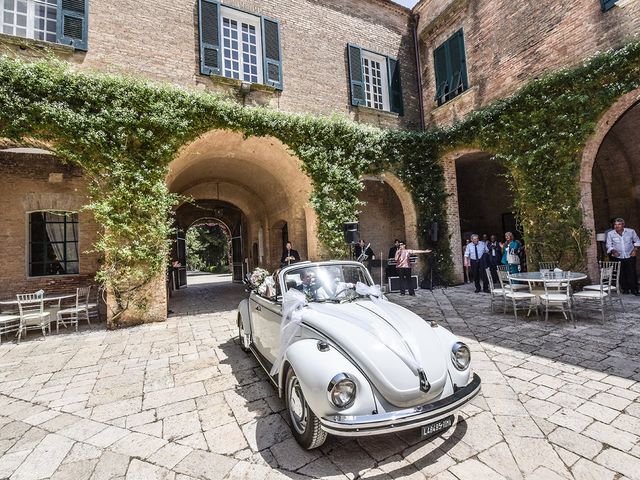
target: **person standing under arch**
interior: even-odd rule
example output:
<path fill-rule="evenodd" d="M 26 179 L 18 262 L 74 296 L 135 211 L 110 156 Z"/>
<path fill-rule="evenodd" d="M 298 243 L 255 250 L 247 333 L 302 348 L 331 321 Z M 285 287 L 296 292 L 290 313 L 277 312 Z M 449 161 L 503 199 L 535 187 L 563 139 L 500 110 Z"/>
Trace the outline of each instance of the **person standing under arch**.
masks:
<path fill-rule="evenodd" d="M 430 253 L 432 250 L 417 250 L 407 249 L 404 241 L 400 241 L 395 256 L 396 264 L 396 268 L 399 275 L 400 289 L 401 295 L 405 295 L 405 291 L 408 289 L 410 295 L 415 297 L 415 291 L 413 287 L 411 276 L 411 267 L 410 258 L 411 254 L 424 253 Z"/>
<path fill-rule="evenodd" d="M 638 296 L 637 276 L 636 269 L 636 259 L 637 251 L 640 246 L 640 239 L 635 231 L 629 228 L 625 228 L 625 221 L 621 218 L 616 218 L 614 222 L 614 228 L 607 233 L 606 242 L 607 252 L 611 260 L 620 262 L 619 271 L 621 287 L 623 293 L 631 293 Z"/>
<path fill-rule="evenodd" d="M 292 248 L 292 243 L 289 241 L 287 241 L 281 257 L 281 267 L 283 267 L 300 261 L 300 257 L 298 252 Z"/>

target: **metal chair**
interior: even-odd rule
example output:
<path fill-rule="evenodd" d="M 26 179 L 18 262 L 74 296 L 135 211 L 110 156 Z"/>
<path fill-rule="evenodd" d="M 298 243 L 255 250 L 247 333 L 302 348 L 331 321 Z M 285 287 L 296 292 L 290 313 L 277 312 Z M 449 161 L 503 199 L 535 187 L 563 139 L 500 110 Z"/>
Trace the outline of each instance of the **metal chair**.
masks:
<path fill-rule="evenodd" d="M 506 313 L 507 303 L 505 294 L 510 290 L 505 289 L 499 276 L 501 288 L 495 288 L 490 268 L 487 267 L 485 270 L 488 278 L 490 292 L 491 298 L 491 309 L 494 313 L 494 299 L 498 298 L 502 299 L 503 307 L 503 313 Z"/>
<path fill-rule="evenodd" d="M 612 275 L 611 284 L 609 285 L 607 293 L 609 294 L 608 298 L 613 309 L 613 302 L 615 301 L 619 303 L 622 312 L 625 313 L 625 310 L 622 297 L 622 292 L 620 286 L 620 277 L 619 273 L 620 261 L 600 261 L 599 264 L 600 269 L 605 268 L 612 268 Z M 586 285 L 583 290 L 587 290 L 600 291 L 600 284 Z"/>
<path fill-rule="evenodd" d="M 18 332 L 20 328 L 20 315 L 11 313 L 0 313 L 0 344 L 1 342 L 1 335 L 8 333 Z"/>
<path fill-rule="evenodd" d="M 78 331 L 78 324 L 80 319 L 85 319 L 90 326 L 89 311 L 88 307 L 89 303 L 90 287 L 82 287 L 76 289 L 76 303 L 75 307 L 66 308 L 58 311 L 56 321 L 56 332 L 59 333 L 59 325 L 61 324 L 66 328 L 68 323 L 71 325 L 75 325 L 75 330 Z"/>
<path fill-rule="evenodd" d="M 539 262 L 539 270 L 549 270 L 553 271 L 554 269 L 559 268 L 559 262 L 541 262 L 543 261 Z"/>
<path fill-rule="evenodd" d="M 605 320 L 606 308 L 608 305 L 612 305 L 609 298 L 610 296 L 609 292 L 611 287 L 613 267 L 604 267 L 601 269 L 600 282 L 598 285 L 598 290 L 584 290 L 580 292 L 577 292 L 572 295 L 576 308 L 580 307 L 586 310 L 593 310 L 601 312 L 602 323 L 604 324 Z M 615 319 L 615 312 L 613 308 L 611 308 L 614 317 Z"/>
<path fill-rule="evenodd" d="M 509 273 L 508 270 L 508 265 L 498 265 L 497 268 L 498 277 L 501 284 L 502 288 L 511 290 L 512 288 L 517 291 L 528 291 L 530 287 L 526 284 L 522 283 L 515 283 L 511 285 L 508 278 Z"/>
<path fill-rule="evenodd" d="M 102 285 L 95 290 L 97 290 L 95 298 L 95 302 L 89 302 L 88 305 L 89 318 L 98 321 L 99 319 L 99 305 L 102 300 L 103 290 L 104 292 Z M 93 287 L 88 287 L 92 290 L 93 290 Z"/>
<path fill-rule="evenodd" d="M 505 293 L 505 297 L 512 300 L 515 319 L 517 320 L 517 310 L 523 310 L 528 307 L 527 316 L 530 314 L 531 310 L 535 308 L 537 318 L 538 316 L 538 305 L 534 303 L 537 297 L 538 296 L 530 292 L 526 292 L 521 290 L 514 290 L 513 286 L 520 285 L 515 283 L 518 280 L 509 275 L 508 278 L 510 285 L 510 290 Z"/>
<path fill-rule="evenodd" d="M 51 326 L 50 313 L 44 310 L 44 302 L 43 295 L 39 293 L 32 293 L 30 294 L 17 294 L 17 298 L 19 310 L 20 322 L 18 333 L 18 342 L 20 342 L 23 332 L 30 330 L 41 329 L 44 337 L 46 338 L 46 328 L 51 334 Z"/>
<path fill-rule="evenodd" d="M 563 282 L 562 280 L 570 278 L 570 272 L 548 272 L 543 275 L 544 294 L 539 295 L 541 305 L 545 307 L 545 321 L 547 321 L 549 311 L 558 311 L 562 312 L 566 321 L 567 317 L 567 310 L 575 328 L 576 328 L 575 318 L 573 312 L 573 305 L 571 295 L 571 286 L 568 280 Z M 554 280 L 560 280 L 558 283 Z"/>

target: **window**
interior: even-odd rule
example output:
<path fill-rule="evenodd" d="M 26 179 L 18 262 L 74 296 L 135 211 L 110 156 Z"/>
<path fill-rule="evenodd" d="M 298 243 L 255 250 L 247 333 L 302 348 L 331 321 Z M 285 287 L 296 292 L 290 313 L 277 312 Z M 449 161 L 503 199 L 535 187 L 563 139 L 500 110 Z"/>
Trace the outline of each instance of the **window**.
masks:
<path fill-rule="evenodd" d="M 348 44 L 347 51 L 349 66 L 349 76 L 351 92 L 351 104 L 355 106 L 361 105 L 380 110 L 403 114 L 403 106 L 399 64 L 394 58 L 389 57 L 363 49 L 357 45 Z"/>
<path fill-rule="evenodd" d="M 385 57 L 364 51 L 362 56 L 363 64 L 363 70 L 366 106 L 382 110 L 389 110 L 388 84 L 387 77 L 386 59 Z"/>
<path fill-rule="evenodd" d="M 263 83 L 279 89 L 283 87 L 279 26 L 277 21 L 220 4 L 218 0 L 199 0 L 199 21 L 201 73 L 205 75 L 218 75 L 250 83 Z"/>
<path fill-rule="evenodd" d="M 464 43 L 463 30 L 461 29 L 440 46 L 434 50 L 434 65 L 436 85 L 436 90 L 435 99 L 440 106 L 468 89 L 468 84 L 465 52 L 464 47 Z"/>
<path fill-rule="evenodd" d="M 261 51 L 261 44 L 259 36 L 260 28 L 260 18 L 230 9 L 222 6 L 221 11 L 222 15 L 223 65 L 223 73 L 225 77 L 237 79 L 252 83 L 262 83 L 262 70 L 261 59 L 258 55 L 258 51 Z"/>
<path fill-rule="evenodd" d="M 88 0 L 0 0 L 0 33 L 37 40 L 69 45 L 79 50 L 87 50 L 88 45 L 87 41 L 88 33 L 87 22 Z"/>
<path fill-rule="evenodd" d="M 58 0 L 2 0 L 1 10 L 2 14 L 2 33 L 17 36 L 52 42 L 57 42 L 56 30 L 57 26 L 57 4 Z"/>
<path fill-rule="evenodd" d="M 29 214 L 29 276 L 39 276 L 61 274 L 79 274 L 78 237 L 78 213 L 64 212 L 50 212 L 34 212 Z"/>
<path fill-rule="evenodd" d="M 607 11 L 612 8 L 614 7 L 618 0 L 601 0 L 601 7 L 603 12 Z"/>

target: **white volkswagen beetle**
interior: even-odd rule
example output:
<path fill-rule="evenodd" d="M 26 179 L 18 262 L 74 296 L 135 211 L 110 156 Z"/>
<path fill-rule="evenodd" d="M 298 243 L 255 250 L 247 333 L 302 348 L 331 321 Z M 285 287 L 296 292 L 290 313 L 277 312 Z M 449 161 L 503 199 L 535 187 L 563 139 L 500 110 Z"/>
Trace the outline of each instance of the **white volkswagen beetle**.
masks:
<path fill-rule="evenodd" d="M 274 275 L 271 288 L 255 290 L 239 306 L 238 322 L 240 342 L 243 349 L 254 353 L 285 401 L 294 437 L 303 448 L 310 449 L 320 446 L 329 434 L 341 436 L 366 436 L 420 428 L 424 437 L 443 432 L 455 422 L 455 412 L 480 392 L 480 378 L 470 370 L 470 349 L 442 326 L 426 321 L 407 309 L 386 300 L 362 264 L 350 261 L 300 263 L 285 267 Z"/>

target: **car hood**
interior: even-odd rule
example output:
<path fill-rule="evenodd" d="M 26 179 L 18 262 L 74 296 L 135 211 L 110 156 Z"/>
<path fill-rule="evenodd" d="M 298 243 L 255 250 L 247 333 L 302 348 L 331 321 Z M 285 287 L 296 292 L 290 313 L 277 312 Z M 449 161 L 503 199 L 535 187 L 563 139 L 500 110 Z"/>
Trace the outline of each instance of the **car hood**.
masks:
<path fill-rule="evenodd" d="M 341 304 L 319 303 L 311 303 L 303 314 L 303 322 L 324 334 L 349 356 L 367 376 L 373 385 L 388 402 L 399 407 L 407 407 L 422 404 L 440 395 L 446 383 L 448 372 L 447 363 L 439 337 L 430 324 L 405 308 L 387 301 L 375 302 L 368 300 L 360 300 Z M 430 386 L 426 392 L 420 388 L 420 374 L 415 372 L 415 362 L 421 367 Z M 415 360 L 413 369 L 407 357 Z"/>

